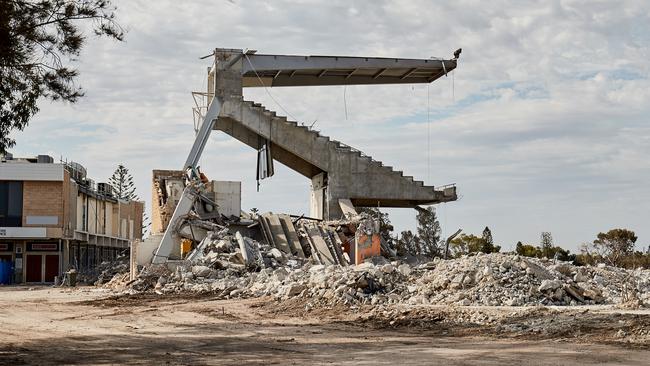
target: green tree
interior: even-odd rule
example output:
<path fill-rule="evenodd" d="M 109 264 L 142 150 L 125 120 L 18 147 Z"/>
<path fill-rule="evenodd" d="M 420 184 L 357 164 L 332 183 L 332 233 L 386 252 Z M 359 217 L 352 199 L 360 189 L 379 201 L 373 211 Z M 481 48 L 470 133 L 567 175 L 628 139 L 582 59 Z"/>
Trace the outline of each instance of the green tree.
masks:
<path fill-rule="evenodd" d="M 115 21 L 115 9 L 109 0 L 4 0 L 0 2 L 0 155 L 15 145 L 15 141 L 8 136 L 13 129 L 24 130 L 32 116 L 38 112 L 37 102 L 39 98 L 67 101 L 73 103 L 83 96 L 83 90 L 74 84 L 79 72 L 65 64 L 76 61 L 86 40 L 83 30 L 89 22 L 95 35 L 103 36 L 122 41 L 124 34 L 122 28 Z"/>
<path fill-rule="evenodd" d="M 488 244 L 493 244 L 493 239 L 492 234 L 490 229 L 486 226 L 484 230 L 483 229 L 482 237 L 484 241 Z"/>
<path fill-rule="evenodd" d="M 408 253 L 415 255 L 421 254 L 420 241 L 418 236 L 413 234 L 411 230 L 407 230 L 401 232 L 399 240 L 398 239 L 396 247 L 399 255 L 404 255 Z"/>
<path fill-rule="evenodd" d="M 434 206 L 430 206 L 425 209 L 418 210 L 417 218 L 417 237 L 419 238 L 420 250 L 419 254 L 431 257 L 439 256 L 444 249 L 439 247 L 440 242 L 441 230 L 440 225 L 438 221 L 436 212 Z"/>
<path fill-rule="evenodd" d="M 615 266 L 620 265 L 624 257 L 634 253 L 634 247 L 637 237 L 632 230 L 618 228 L 610 230 L 606 233 L 601 232 L 597 235 L 597 239 L 593 241 L 593 247 L 597 253 L 607 260 L 610 264 Z"/>
<path fill-rule="evenodd" d="M 482 234 L 483 244 L 481 248 L 480 249 L 481 252 L 486 253 L 495 253 L 500 251 L 501 247 L 499 246 L 495 246 L 493 240 L 492 234 L 490 229 L 486 226 Z"/>
<path fill-rule="evenodd" d="M 540 236 L 540 245 L 542 253 L 543 256 L 547 258 L 553 258 L 553 240 L 552 236 L 550 232 L 542 232 Z"/>
<path fill-rule="evenodd" d="M 450 250 L 452 254 L 457 257 L 466 254 L 482 252 L 487 254 L 492 253 L 496 253 L 500 251 L 501 247 L 490 243 L 486 241 L 485 237 L 479 237 L 473 234 L 462 234 L 450 242 Z"/>
<path fill-rule="evenodd" d="M 136 189 L 133 178 L 128 169 L 120 163 L 109 179 L 108 183 L 112 186 L 114 195 L 116 198 L 127 201 L 140 201 L 140 197 L 135 193 Z M 145 209 L 144 208 L 142 217 L 143 235 L 147 233 L 148 229 L 151 224 Z"/>
<path fill-rule="evenodd" d="M 119 164 L 115 171 L 109 179 L 109 183 L 113 188 L 115 197 L 120 199 L 128 201 L 139 199 L 135 193 L 136 189 L 133 178 L 128 169 L 123 164 Z"/>
<path fill-rule="evenodd" d="M 523 244 L 520 240 L 516 245 L 516 249 L 515 250 L 518 255 L 529 257 L 544 258 L 552 258 L 564 261 L 570 261 L 575 260 L 575 255 L 572 255 L 569 250 L 565 250 L 558 246 L 547 247 L 546 249 L 540 248 L 542 247 L 527 244 Z"/>
<path fill-rule="evenodd" d="M 524 244 L 520 241 L 516 244 L 516 248 L 515 250 L 517 254 L 522 256 L 529 257 L 534 257 L 541 258 L 542 256 L 542 252 L 539 247 L 533 246 L 535 245 Z"/>

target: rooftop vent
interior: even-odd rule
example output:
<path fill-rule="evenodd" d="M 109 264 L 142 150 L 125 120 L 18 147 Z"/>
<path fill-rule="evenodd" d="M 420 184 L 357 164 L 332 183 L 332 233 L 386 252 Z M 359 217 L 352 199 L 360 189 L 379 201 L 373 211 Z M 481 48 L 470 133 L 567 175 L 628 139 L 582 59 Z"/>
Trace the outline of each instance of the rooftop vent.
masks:
<path fill-rule="evenodd" d="M 42 164 L 51 164 L 55 161 L 54 160 L 51 156 L 47 155 L 38 155 L 37 158 L 37 163 Z"/>

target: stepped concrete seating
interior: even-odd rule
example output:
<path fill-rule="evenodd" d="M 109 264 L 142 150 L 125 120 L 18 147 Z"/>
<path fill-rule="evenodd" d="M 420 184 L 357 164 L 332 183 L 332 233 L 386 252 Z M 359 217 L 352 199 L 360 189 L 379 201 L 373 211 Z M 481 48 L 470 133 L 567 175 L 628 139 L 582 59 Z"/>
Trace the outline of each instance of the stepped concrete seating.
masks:
<path fill-rule="evenodd" d="M 220 115 L 215 125 L 215 129 L 220 130 L 251 147 L 258 150 L 265 139 L 271 141 L 271 152 L 273 159 L 281 163 L 312 180 L 311 215 L 316 218 L 331 219 L 340 219 L 342 214 L 338 199 L 349 199 L 356 207 L 413 207 L 457 200 L 455 186 L 438 190 L 419 181 L 377 161 L 357 150 L 340 142 L 321 135 L 317 132 L 268 110 L 259 104 L 243 100 L 239 95 L 225 98 Z"/>

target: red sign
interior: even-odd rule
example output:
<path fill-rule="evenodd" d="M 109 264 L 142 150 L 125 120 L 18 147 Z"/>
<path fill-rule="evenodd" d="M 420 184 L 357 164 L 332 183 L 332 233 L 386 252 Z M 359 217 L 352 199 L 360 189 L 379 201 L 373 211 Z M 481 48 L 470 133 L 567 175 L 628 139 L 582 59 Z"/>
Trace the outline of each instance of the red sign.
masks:
<path fill-rule="evenodd" d="M 4 244 L 0 244 L 0 251 L 8 251 L 9 249 L 9 244 L 5 243 Z"/>

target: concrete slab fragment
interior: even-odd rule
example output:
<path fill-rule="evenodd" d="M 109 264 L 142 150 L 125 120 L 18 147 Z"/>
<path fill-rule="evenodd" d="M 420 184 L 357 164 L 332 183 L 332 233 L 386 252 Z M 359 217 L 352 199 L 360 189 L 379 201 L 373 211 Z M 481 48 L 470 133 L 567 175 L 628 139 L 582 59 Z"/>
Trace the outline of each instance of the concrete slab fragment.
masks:
<path fill-rule="evenodd" d="M 331 264 L 329 265 L 337 264 L 336 260 L 332 254 L 329 247 L 325 241 L 322 237 L 319 228 L 314 224 L 306 224 L 305 227 L 309 236 L 309 237 L 314 245 L 314 248 L 317 252 L 322 264 Z"/>
<path fill-rule="evenodd" d="M 358 216 L 358 214 L 355 209 L 350 199 L 340 199 L 338 200 L 339 206 L 340 206 L 343 213 L 347 218 L 352 219 Z"/>
<path fill-rule="evenodd" d="M 292 221 L 288 215 L 284 214 L 277 215 L 281 223 L 290 247 L 293 254 L 300 258 L 306 258 L 303 250 L 298 236 Z"/>
<path fill-rule="evenodd" d="M 261 216 L 265 219 L 274 242 L 276 248 L 287 254 L 292 254 L 292 252 L 287 239 L 284 232 L 282 225 L 278 216 L 270 213 L 268 213 Z"/>

